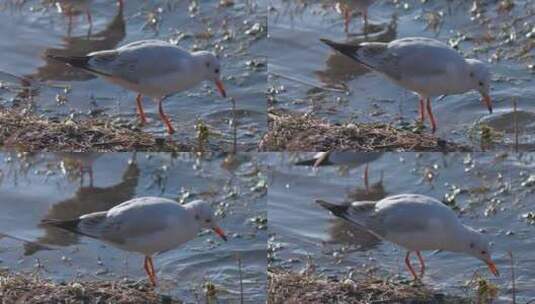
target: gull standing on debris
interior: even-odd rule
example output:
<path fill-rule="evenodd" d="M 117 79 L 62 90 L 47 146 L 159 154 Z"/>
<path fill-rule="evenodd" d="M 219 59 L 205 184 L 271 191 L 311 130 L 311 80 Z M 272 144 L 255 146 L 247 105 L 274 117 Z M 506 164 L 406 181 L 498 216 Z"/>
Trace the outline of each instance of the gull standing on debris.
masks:
<path fill-rule="evenodd" d="M 165 124 L 170 135 L 175 132 L 169 119 L 163 110 L 162 103 L 167 96 L 193 88 L 206 79 L 214 81 L 222 96 L 226 98 L 226 93 L 220 77 L 221 72 L 220 62 L 214 53 L 206 51 L 189 52 L 173 44 L 159 40 L 142 40 L 125 45 L 116 49 L 94 52 L 82 57 L 68 57 L 48 54 L 52 58 L 67 63 L 72 66 L 80 68 L 100 76 L 113 83 L 138 93 L 136 100 L 138 113 L 142 124 L 146 123 L 146 119 L 142 105 L 142 96 L 146 95 L 154 99 L 158 104 L 160 118 Z"/>
<path fill-rule="evenodd" d="M 363 201 L 345 205 L 336 205 L 320 200 L 315 201 L 337 216 L 344 219 L 357 226 L 368 231 L 381 239 L 389 241 L 407 249 L 405 263 L 415 280 L 423 277 L 425 270 L 425 264 L 420 252 L 424 250 L 441 250 L 464 253 L 473 256 L 487 264 L 490 270 L 495 275 L 499 277 L 499 273 L 492 259 L 488 241 L 483 234 L 461 223 L 454 212 L 441 202 L 431 197 L 417 194 L 401 194 L 387 197 L 377 202 Z M 419 278 L 410 263 L 410 252 L 415 252 L 421 265 Z"/>
<path fill-rule="evenodd" d="M 431 98 L 442 95 L 461 94 L 473 90 L 479 92 L 490 113 L 492 113 L 492 102 L 489 95 L 491 78 L 491 73 L 484 63 L 475 59 L 466 59 L 458 52 L 438 40 L 420 37 L 396 39 L 388 43 L 368 42 L 355 45 L 338 43 L 325 39 L 320 40 L 338 51 L 370 69 L 382 74 L 395 83 L 418 94 L 420 104 L 419 111 L 421 124 L 425 119 L 424 101 L 426 101 L 426 107 L 432 127 L 433 134 L 436 130 L 436 124 L 431 106 Z"/>
<path fill-rule="evenodd" d="M 377 0 L 341 0 L 336 2 L 336 7 L 337 11 L 343 16 L 344 20 L 344 29 L 346 34 L 349 33 L 349 26 L 352 16 L 353 11 L 358 11 L 362 14 L 364 21 L 364 31 L 366 32 L 368 25 L 368 8 Z"/>
<path fill-rule="evenodd" d="M 43 224 L 52 225 L 79 234 L 101 240 L 121 249 L 128 251 L 140 253 L 145 256 L 144 267 L 152 285 L 156 287 L 156 274 L 153 266 L 152 255 L 173 249 L 195 238 L 202 229 L 213 229 L 223 240 L 227 241 L 225 234 L 215 221 L 212 210 L 207 202 L 198 199 L 182 206 L 174 200 L 158 197 L 140 197 L 122 203 L 106 211 L 87 214 L 71 220 L 59 220 L 49 219 L 43 220 Z"/>

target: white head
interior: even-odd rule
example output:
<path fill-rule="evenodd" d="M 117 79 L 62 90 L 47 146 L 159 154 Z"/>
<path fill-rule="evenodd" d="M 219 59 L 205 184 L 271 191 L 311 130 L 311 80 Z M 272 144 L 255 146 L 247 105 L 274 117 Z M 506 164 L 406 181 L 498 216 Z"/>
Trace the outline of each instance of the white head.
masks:
<path fill-rule="evenodd" d="M 488 265 L 489 269 L 495 276 L 499 276 L 499 273 L 494 262 L 492 260 L 490 248 L 488 239 L 481 233 L 472 229 L 472 228 L 465 226 L 468 230 L 468 233 L 466 233 L 466 237 L 462 245 L 462 251 L 470 255 L 475 257 L 484 262 Z"/>
<path fill-rule="evenodd" d="M 484 63 L 478 60 L 474 59 L 466 59 L 469 67 L 469 79 L 470 87 L 475 90 L 479 92 L 482 96 L 482 100 L 486 105 L 490 113 L 492 113 L 492 102 L 489 93 L 490 89 L 491 75 L 490 71 Z"/>
<path fill-rule="evenodd" d="M 192 212 L 195 220 L 199 225 L 200 229 L 211 229 L 225 241 L 227 241 L 227 238 L 223 230 L 218 226 L 214 217 L 214 214 L 208 202 L 201 200 L 196 200 L 191 202 L 186 205 L 188 209 Z"/>
<path fill-rule="evenodd" d="M 194 54 L 198 59 L 200 63 L 200 68 L 203 71 L 204 79 L 211 80 L 215 82 L 217 88 L 221 94 L 225 98 L 226 96 L 226 92 L 224 88 L 223 84 L 220 78 L 221 71 L 221 67 L 220 62 L 216 55 L 210 52 L 204 51 L 194 52 Z"/>

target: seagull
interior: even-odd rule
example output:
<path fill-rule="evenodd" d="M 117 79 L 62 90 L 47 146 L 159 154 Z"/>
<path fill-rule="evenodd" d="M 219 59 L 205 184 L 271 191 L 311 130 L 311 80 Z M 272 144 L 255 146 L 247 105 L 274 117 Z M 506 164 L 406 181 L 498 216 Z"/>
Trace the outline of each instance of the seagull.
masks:
<path fill-rule="evenodd" d="M 127 44 L 116 49 L 94 52 L 90 53 L 86 56 L 77 57 L 63 56 L 48 54 L 50 58 L 60 61 L 102 77 L 112 83 L 138 93 L 136 99 L 138 112 L 142 125 L 147 122 L 142 105 L 143 94 L 152 98 L 158 103 L 159 117 L 165 124 L 170 135 L 175 132 L 169 119 L 162 109 L 162 102 L 167 96 L 193 88 L 206 79 L 214 81 L 222 96 L 226 98 L 226 93 L 220 77 L 220 62 L 216 55 L 207 51 L 189 52 L 173 44 L 159 40 L 142 40 Z"/>
<path fill-rule="evenodd" d="M 58 227 L 82 235 L 101 240 L 113 246 L 127 251 L 140 253 L 145 256 L 144 268 L 152 285 L 156 287 L 156 275 L 153 264 L 152 255 L 173 249 L 195 238 L 202 229 L 211 229 L 225 241 L 227 241 L 226 235 L 215 221 L 212 210 L 207 202 L 200 200 L 196 200 L 184 205 L 173 200 L 160 197 L 139 197 L 122 203 L 106 211 L 86 214 L 71 220 L 64 220 L 46 219 L 42 221 L 43 224 Z"/>
<path fill-rule="evenodd" d="M 395 40 L 388 43 L 367 42 L 354 45 L 338 43 L 325 39 L 320 40 L 343 54 L 355 60 L 369 69 L 380 73 L 393 82 L 415 93 L 419 96 L 420 105 L 419 110 L 421 124 L 425 119 L 424 101 L 426 101 L 426 107 L 432 127 L 432 133 L 436 131 L 436 125 L 431 106 L 431 98 L 436 96 L 456 94 L 461 94 L 473 90 L 479 92 L 490 113 L 492 113 L 492 102 L 489 95 L 491 78 L 491 73 L 484 63 L 475 59 L 466 59 L 454 49 L 443 43 L 434 39 L 419 37 L 409 37 Z"/>
<path fill-rule="evenodd" d="M 372 5 L 376 0 L 341 0 L 336 3 L 336 9 L 343 15 L 344 21 L 344 30 L 346 34 L 349 32 L 349 24 L 351 20 L 351 15 L 354 10 L 360 11 L 363 16 L 364 22 L 364 31 L 366 31 L 368 24 L 368 7 Z"/>
<path fill-rule="evenodd" d="M 500 275 L 492 259 L 488 241 L 483 234 L 461 223 L 454 212 L 441 202 L 431 197 L 417 194 L 401 194 L 384 198 L 376 202 L 363 201 L 345 205 L 332 204 L 322 200 L 317 200 L 316 202 L 337 216 L 373 234 L 380 239 L 389 241 L 407 249 L 407 253 L 405 257 L 405 263 L 415 280 L 423 277 L 425 270 L 425 264 L 420 252 L 424 250 L 441 250 L 464 253 L 473 256 L 487 264 L 489 269 L 496 277 Z M 415 272 L 410 262 L 410 253 L 415 251 L 420 263 L 420 278 Z"/>

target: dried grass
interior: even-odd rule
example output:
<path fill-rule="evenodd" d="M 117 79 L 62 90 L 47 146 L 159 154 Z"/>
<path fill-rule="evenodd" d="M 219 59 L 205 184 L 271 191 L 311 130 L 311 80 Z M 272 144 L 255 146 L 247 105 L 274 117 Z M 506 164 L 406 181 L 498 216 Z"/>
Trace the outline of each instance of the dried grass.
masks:
<path fill-rule="evenodd" d="M 6 304 L 17 303 L 35 304 L 48 303 L 112 303 L 119 304 L 144 303 L 148 304 L 165 303 L 173 304 L 180 302 L 167 297 L 163 297 L 155 293 L 151 287 L 145 283 L 139 283 L 131 281 L 108 281 L 86 282 L 72 282 L 65 284 L 60 284 L 45 280 L 33 275 L 29 276 L 24 276 L 20 274 L 13 274 L 5 272 L 0 273 L 0 296 L 1 302 Z"/>
<path fill-rule="evenodd" d="M 24 114 L 14 110 L 0 109 L 0 147 L 28 151 L 99 151 L 103 152 L 112 151 L 189 151 L 193 148 L 184 145 L 171 142 L 162 138 L 156 138 L 149 134 L 138 130 L 133 130 L 126 126 L 115 126 L 107 121 L 91 118 L 80 121 L 71 120 L 55 121 L 32 114 Z"/>
<path fill-rule="evenodd" d="M 381 124 L 366 124 L 362 123 L 354 124 L 332 125 L 320 119 L 313 117 L 308 114 L 297 114 L 272 110 L 269 114 L 269 131 L 262 140 L 259 146 L 260 151 L 325 151 L 336 150 L 375 151 L 471 151 L 468 147 L 445 141 L 426 133 L 418 133 L 399 129 L 389 125 Z"/>
<path fill-rule="evenodd" d="M 436 293 L 420 285 L 413 286 L 408 283 L 387 281 L 369 278 L 357 282 L 350 280 L 342 282 L 324 279 L 314 275 L 304 275 L 292 272 L 272 269 L 268 271 L 268 303 L 273 304 L 286 303 L 290 304 L 297 303 L 303 304 L 320 303 L 345 303 L 349 304 L 378 303 L 409 303 L 413 304 L 420 303 L 434 304 L 461 303 L 473 303 L 468 299 L 454 297 Z"/>

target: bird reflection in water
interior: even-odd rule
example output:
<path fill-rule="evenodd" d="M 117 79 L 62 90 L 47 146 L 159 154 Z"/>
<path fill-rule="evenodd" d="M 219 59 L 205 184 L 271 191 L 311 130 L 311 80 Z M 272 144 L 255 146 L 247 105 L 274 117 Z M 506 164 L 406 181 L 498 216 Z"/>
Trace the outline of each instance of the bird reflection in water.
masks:
<path fill-rule="evenodd" d="M 49 48 L 44 51 L 42 57 L 45 61 L 45 65 L 38 68 L 35 73 L 26 77 L 41 81 L 53 80 L 56 81 L 81 81 L 96 78 L 96 76 L 78 69 L 71 68 L 60 62 L 50 59 L 48 55 L 69 56 L 84 56 L 89 53 L 97 51 L 115 48 L 126 36 L 126 26 L 123 13 L 123 5 L 120 4 L 116 15 L 106 28 L 99 32 L 89 36 L 72 37 L 68 36 L 63 38 L 63 46 L 60 48 Z"/>
<path fill-rule="evenodd" d="M 59 13 L 63 15 L 68 18 L 68 36 L 70 36 L 72 31 L 74 18 L 82 14 L 86 14 L 87 22 L 89 26 L 88 31 L 88 35 L 90 37 L 93 26 L 92 16 L 91 11 L 91 6 L 94 0 L 54 0 L 53 3 L 57 9 Z M 117 3 L 121 10 L 124 5 L 123 0 L 117 0 Z"/>
<path fill-rule="evenodd" d="M 358 251 L 365 251 L 380 244 L 381 240 L 369 232 L 356 226 L 351 224 L 347 221 L 339 218 L 333 218 L 328 228 L 328 232 L 330 236 L 330 242 L 341 244 L 351 245 L 353 247 Z M 388 194 L 384 188 L 382 171 L 379 181 L 372 183 L 367 187 L 362 188 L 358 187 L 347 192 L 347 204 L 357 201 L 377 201 L 387 196 Z M 382 153 L 376 153 L 380 155 Z"/>
<path fill-rule="evenodd" d="M 348 57 L 336 52 L 329 50 L 328 56 L 326 60 L 325 68 L 314 72 L 320 81 L 330 87 L 341 90 L 348 90 L 342 82 L 348 81 L 356 77 L 369 73 L 369 70 Z M 376 26 L 370 27 L 369 35 L 363 36 L 356 35 L 347 39 L 346 43 L 353 44 L 358 44 L 364 42 L 389 42 L 397 38 L 397 17 L 393 16 L 390 23 L 387 25 Z"/>

